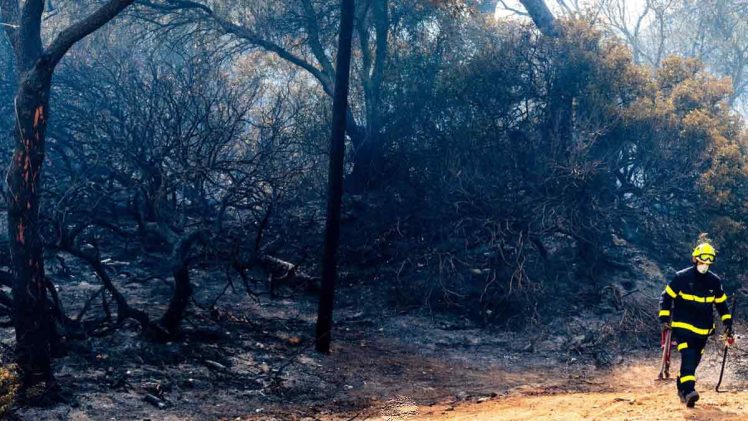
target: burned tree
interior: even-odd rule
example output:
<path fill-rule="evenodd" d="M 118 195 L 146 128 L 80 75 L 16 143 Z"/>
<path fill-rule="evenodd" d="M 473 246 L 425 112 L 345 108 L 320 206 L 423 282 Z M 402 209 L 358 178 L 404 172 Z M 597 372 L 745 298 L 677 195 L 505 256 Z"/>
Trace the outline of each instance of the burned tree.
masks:
<path fill-rule="evenodd" d="M 355 10 L 353 50 L 354 71 L 351 77 L 351 105 L 346 113 L 346 125 L 351 147 L 351 170 L 346 176 L 346 190 L 356 193 L 364 193 L 384 184 L 382 180 L 385 173 L 386 153 L 396 137 L 389 133 L 391 121 L 401 117 L 392 112 L 390 95 L 398 92 L 387 77 L 398 70 L 390 65 L 394 58 L 411 48 L 419 48 L 409 44 L 420 29 L 406 31 L 401 26 L 407 20 L 411 29 L 427 26 L 437 13 L 435 8 L 415 2 L 392 2 L 388 0 L 363 0 L 356 3 Z M 233 51 L 262 51 L 274 55 L 305 72 L 305 77 L 316 82 L 326 96 L 332 99 L 336 75 L 333 54 L 338 31 L 335 22 L 339 9 L 337 1 L 288 0 L 275 2 L 271 8 L 260 4 L 247 7 L 242 2 L 230 1 L 226 3 L 234 7 L 220 6 L 210 2 L 186 0 L 143 1 L 142 3 L 157 13 L 166 15 L 165 26 L 189 28 L 196 36 L 202 33 L 231 35 Z"/>
<path fill-rule="evenodd" d="M 347 109 L 354 5 L 354 0 L 343 0 L 341 7 L 342 11 L 340 29 L 333 108 L 333 118 L 330 142 L 330 158 L 327 209 L 323 262 L 323 276 L 316 331 L 316 351 L 329 354 L 332 326 L 332 316 L 334 304 L 334 289 L 337 276 L 336 257 L 340 232 L 340 219 L 344 172 L 343 173 L 346 124 L 345 114 Z"/>
<path fill-rule="evenodd" d="M 73 45 L 111 20 L 134 1 L 132 0 L 111 0 L 90 15 L 59 33 L 49 46 L 44 47 L 41 37 L 42 17 L 45 7 L 44 0 L 27 0 L 21 9 L 17 0 L 3 0 L 0 4 L 6 34 L 13 47 L 19 83 L 14 102 L 15 117 L 15 150 L 7 175 L 9 192 L 8 219 L 12 265 L 15 276 L 13 290 L 17 361 L 22 374 L 22 384 L 24 389 L 44 381 L 49 389 L 55 386 L 50 359 L 51 322 L 50 310 L 47 306 L 47 290 L 53 288 L 44 273 L 43 250 L 42 240 L 39 234 L 39 192 L 41 173 L 45 152 L 45 135 L 49 113 L 49 100 L 52 76 L 58 63 Z"/>
<path fill-rule="evenodd" d="M 50 129 L 50 177 L 45 178 L 45 191 L 54 203 L 43 210 L 50 226 L 49 250 L 86 265 L 100 281 L 104 290 L 94 292 L 112 301 L 112 312 L 89 304 L 79 318 L 88 336 L 104 336 L 119 330 L 131 319 L 148 339 L 169 340 L 181 334 L 180 324 L 191 309 L 195 272 L 227 271 L 239 276 L 245 289 L 260 288 L 245 272 L 267 270 L 271 282 L 279 277 L 310 280 L 293 264 L 276 256 L 277 248 L 267 248 L 267 243 L 277 244 L 275 218 L 282 222 L 287 210 L 284 201 L 293 199 L 310 157 L 299 152 L 294 120 L 305 106 L 289 99 L 291 87 L 263 86 L 252 67 L 243 68 L 227 61 L 216 64 L 215 55 L 204 46 L 181 46 L 129 40 L 112 45 L 85 62 L 68 63 L 58 71 L 52 100 L 62 105 L 60 115 Z M 167 297 L 152 297 L 153 302 L 166 304 L 160 315 L 131 303 L 120 281 L 144 285 L 155 278 L 174 285 Z M 126 261 L 141 260 L 149 262 L 138 269 L 117 273 L 103 261 L 110 257 Z M 99 46 L 108 38 L 134 29 L 129 23 L 95 35 L 89 45 Z M 238 84 L 236 74 L 247 73 Z"/>

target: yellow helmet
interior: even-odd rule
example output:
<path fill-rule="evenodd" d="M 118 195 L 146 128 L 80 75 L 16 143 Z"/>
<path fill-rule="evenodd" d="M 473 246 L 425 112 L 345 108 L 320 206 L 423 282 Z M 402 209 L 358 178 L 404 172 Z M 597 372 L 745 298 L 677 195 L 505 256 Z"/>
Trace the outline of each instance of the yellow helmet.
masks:
<path fill-rule="evenodd" d="M 701 243 L 693 250 L 692 254 L 692 258 L 701 263 L 705 263 L 710 264 L 714 262 L 716 255 L 716 251 L 713 246 L 708 243 Z"/>

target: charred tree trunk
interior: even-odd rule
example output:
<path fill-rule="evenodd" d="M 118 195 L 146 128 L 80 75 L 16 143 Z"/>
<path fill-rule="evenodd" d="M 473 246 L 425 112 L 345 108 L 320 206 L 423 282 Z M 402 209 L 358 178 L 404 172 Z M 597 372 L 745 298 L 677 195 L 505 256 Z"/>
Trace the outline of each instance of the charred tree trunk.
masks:
<path fill-rule="evenodd" d="M 44 157 L 44 146 L 51 75 L 51 68 L 41 61 L 25 77 L 18 92 L 15 105 L 17 129 L 15 137 L 15 149 L 7 176 L 9 193 L 8 216 L 8 228 L 12 261 L 15 277 L 13 285 L 14 317 L 16 336 L 16 356 L 24 385 L 31 385 L 41 382 L 53 383 L 50 359 L 50 347 L 52 336 L 52 318 L 47 304 L 42 241 L 38 231 L 39 211 L 39 191 L 41 170 Z"/>
<path fill-rule="evenodd" d="M 172 336 L 178 332 L 180 323 L 183 318 L 188 306 L 189 300 L 192 296 L 193 289 L 189 277 L 189 254 L 192 248 L 195 243 L 209 243 L 208 232 L 204 231 L 197 231 L 185 237 L 175 244 L 172 254 L 172 259 L 174 266 L 173 273 L 175 284 L 175 289 L 168 307 L 160 322 L 163 328 Z"/>
<path fill-rule="evenodd" d="M 344 178 L 344 163 L 346 120 L 348 96 L 352 38 L 354 11 L 354 0 L 342 0 L 341 8 L 342 12 L 341 17 L 335 86 L 333 105 L 333 115 L 330 152 L 330 161 L 328 179 L 328 194 L 326 223 L 323 260 L 323 275 L 316 329 L 316 351 L 323 353 L 329 353 L 330 349 L 333 309 L 334 305 L 334 290 L 337 276 L 336 257 L 339 239 L 340 218 Z"/>
<path fill-rule="evenodd" d="M 189 278 L 189 267 L 185 264 L 176 269 L 173 274 L 175 283 L 175 289 L 168 307 L 161 320 L 161 325 L 172 335 L 177 332 L 182 319 L 187 308 L 189 299 L 192 295 L 193 290 Z"/>

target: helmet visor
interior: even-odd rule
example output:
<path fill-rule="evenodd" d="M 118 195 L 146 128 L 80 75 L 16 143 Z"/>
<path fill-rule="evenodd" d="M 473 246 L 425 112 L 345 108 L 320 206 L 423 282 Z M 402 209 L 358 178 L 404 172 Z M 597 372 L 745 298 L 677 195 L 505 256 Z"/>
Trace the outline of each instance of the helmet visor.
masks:
<path fill-rule="evenodd" d="M 701 254 L 697 256 L 696 255 L 696 260 L 700 262 L 700 263 L 711 264 L 715 261 L 715 256 L 711 254 Z"/>

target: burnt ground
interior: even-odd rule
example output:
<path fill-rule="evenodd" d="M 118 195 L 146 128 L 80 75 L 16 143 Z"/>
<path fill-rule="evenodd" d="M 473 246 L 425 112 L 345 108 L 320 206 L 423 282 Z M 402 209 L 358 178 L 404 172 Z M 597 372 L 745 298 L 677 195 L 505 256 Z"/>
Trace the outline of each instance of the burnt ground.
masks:
<path fill-rule="evenodd" d="M 425 419 L 441 418 L 456 408 L 518 396 L 554 395 L 618 390 L 610 375 L 623 367 L 648 365 L 655 376 L 657 349 L 606 352 L 603 340 L 588 348 L 590 333 L 579 335 L 578 317 L 556 322 L 556 329 L 531 329 L 521 333 L 483 327 L 459 317 L 422 308 L 403 310 L 388 304 L 385 289 L 349 284 L 344 276 L 339 292 L 332 354 L 324 357 L 312 350 L 317 301 L 314 295 L 282 289 L 279 297 L 271 298 L 261 281 L 250 286 L 256 295 L 249 295 L 237 278 L 232 289 L 221 271 L 194 271 L 195 298 L 179 341 L 158 344 L 143 338 L 134 322 L 110 335 L 68 344 L 67 354 L 56 361 L 57 377 L 72 397 L 71 402 L 53 407 L 17 410 L 18 420 L 239 420 L 404 419 L 430 413 L 428 407 L 441 408 Z M 148 277 L 130 263 L 107 261 L 131 304 L 155 317 L 161 314 L 171 292 L 170 282 L 158 279 L 138 282 Z M 66 273 L 58 263 L 50 264 L 50 273 L 59 279 L 59 289 L 69 314 L 76 314 L 99 284 L 92 272 L 68 260 Z M 12 344 L 12 329 L 2 330 L 2 344 L 8 349 Z M 708 359 L 713 366 L 717 362 L 718 345 L 713 342 Z M 98 304 L 91 317 L 103 312 Z M 211 306 L 225 288 L 225 293 Z"/>
<path fill-rule="evenodd" d="M 324 419 L 336 414 L 353 414 L 399 399 L 421 404 L 498 394 L 542 375 L 524 371 L 525 367 L 560 370 L 571 376 L 582 376 L 583 365 L 562 363 L 554 355 L 532 352 L 530 344 L 511 333 L 490 332 L 458 317 L 433 315 L 426 308 L 400 312 L 389 307 L 382 291 L 343 284 L 339 293 L 332 355 L 322 356 L 314 352 L 312 338 L 316 313 L 316 297 L 297 292 L 291 297 L 270 297 L 262 283 L 251 285 L 257 296 L 249 295 L 237 278 L 212 309 L 212 304 L 227 284 L 223 273 L 194 271 L 195 299 L 185 323 L 182 337 L 171 343 L 155 343 L 143 338 L 134 322 L 108 336 L 69 343 L 66 355 L 56 361 L 57 377 L 73 398 L 71 404 L 51 408 L 18 410 L 18 417 L 25 420 L 151 420 L 277 419 Z M 138 283 L 147 276 L 126 262 L 107 261 L 129 303 L 155 317 L 161 314 L 171 292 L 170 282 L 158 279 Z M 67 271 L 52 261 L 49 271 L 58 281 L 60 294 L 68 313 L 74 316 L 100 285 L 89 269 L 66 260 Z M 12 347 L 12 329 L 3 330 L 2 344 Z M 103 314 L 98 302 L 91 317 Z"/>

